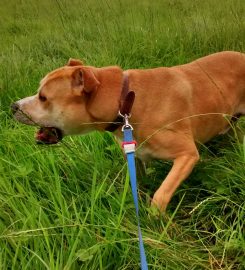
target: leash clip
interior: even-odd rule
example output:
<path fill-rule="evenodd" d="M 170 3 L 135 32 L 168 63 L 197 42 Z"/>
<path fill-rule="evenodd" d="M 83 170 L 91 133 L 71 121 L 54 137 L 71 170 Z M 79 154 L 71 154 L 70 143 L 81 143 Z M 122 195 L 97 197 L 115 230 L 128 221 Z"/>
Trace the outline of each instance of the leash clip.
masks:
<path fill-rule="evenodd" d="M 119 110 L 119 114 L 122 118 L 123 116 L 124 121 L 124 125 L 122 127 L 122 131 L 125 131 L 123 130 L 128 129 L 133 130 L 133 128 L 131 124 L 129 123 L 129 119 L 131 116 L 131 114 L 128 115 L 128 114 L 123 115 Z"/>

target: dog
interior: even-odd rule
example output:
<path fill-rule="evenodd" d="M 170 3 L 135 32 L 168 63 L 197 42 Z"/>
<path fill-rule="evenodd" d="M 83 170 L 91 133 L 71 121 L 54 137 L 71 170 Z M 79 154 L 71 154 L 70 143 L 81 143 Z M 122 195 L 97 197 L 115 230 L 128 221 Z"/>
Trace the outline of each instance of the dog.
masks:
<path fill-rule="evenodd" d="M 162 67 L 151 69 L 132 69 L 124 71 L 118 66 L 112 66 L 99 68 L 91 66 L 85 66 L 80 60 L 70 59 L 67 65 L 57 69 L 46 75 L 41 81 L 37 94 L 20 100 L 11 105 L 15 119 L 27 125 L 37 125 L 42 127 L 37 134 L 37 140 L 49 143 L 57 143 L 63 136 L 77 134 L 84 134 L 95 130 L 104 131 L 117 119 L 125 75 L 127 77 L 129 88 L 135 92 L 135 98 L 132 108 L 130 122 L 134 129 L 134 136 L 138 143 L 137 154 L 138 158 L 145 160 L 150 158 L 174 161 L 173 165 L 167 176 L 153 196 L 152 203 L 158 207 L 161 211 L 165 211 L 175 191 L 188 176 L 199 159 L 199 155 L 196 144 L 207 142 L 215 136 L 226 131 L 229 126 L 228 116 L 235 118 L 245 114 L 245 54 L 231 51 L 224 51 L 200 58 L 190 63 L 171 67 Z M 113 133 L 120 141 L 122 137 L 120 122 Z"/>

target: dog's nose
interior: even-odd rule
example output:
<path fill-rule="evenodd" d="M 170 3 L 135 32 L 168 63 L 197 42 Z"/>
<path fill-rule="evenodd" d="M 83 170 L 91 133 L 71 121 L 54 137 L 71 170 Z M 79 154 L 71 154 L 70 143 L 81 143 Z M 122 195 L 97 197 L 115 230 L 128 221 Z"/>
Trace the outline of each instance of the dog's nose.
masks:
<path fill-rule="evenodd" d="M 11 107 L 12 113 L 14 114 L 19 110 L 19 106 L 17 102 L 13 103 L 12 102 Z"/>

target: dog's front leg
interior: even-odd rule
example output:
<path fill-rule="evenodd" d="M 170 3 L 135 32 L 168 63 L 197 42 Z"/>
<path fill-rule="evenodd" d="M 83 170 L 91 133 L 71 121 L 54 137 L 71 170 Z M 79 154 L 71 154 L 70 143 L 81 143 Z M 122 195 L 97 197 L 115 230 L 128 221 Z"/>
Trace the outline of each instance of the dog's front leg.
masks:
<path fill-rule="evenodd" d="M 161 212 L 165 211 L 167 206 L 176 190 L 182 182 L 184 180 L 188 177 L 199 158 L 199 154 L 198 154 L 197 150 L 194 152 L 190 153 L 186 153 L 182 155 L 175 158 L 174 161 L 172 168 L 167 176 L 159 188 L 155 193 L 152 200 L 152 205 L 157 206 L 157 207 Z"/>

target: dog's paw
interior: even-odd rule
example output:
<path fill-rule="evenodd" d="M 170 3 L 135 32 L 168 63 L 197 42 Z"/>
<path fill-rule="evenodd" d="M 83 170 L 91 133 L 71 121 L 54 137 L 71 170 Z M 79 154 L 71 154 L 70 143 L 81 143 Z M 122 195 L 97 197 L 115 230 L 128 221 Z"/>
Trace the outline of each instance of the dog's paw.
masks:
<path fill-rule="evenodd" d="M 166 197 L 167 196 L 161 193 L 157 192 L 156 192 L 153 197 L 151 203 L 151 207 L 153 208 L 157 208 L 160 213 L 162 213 L 166 212 L 167 207 L 170 200 Z"/>
<path fill-rule="evenodd" d="M 147 208 L 148 213 L 151 217 L 158 218 L 160 217 L 162 213 L 160 211 L 155 205 L 151 204 L 151 206 Z"/>

